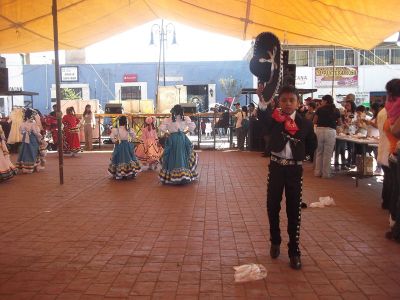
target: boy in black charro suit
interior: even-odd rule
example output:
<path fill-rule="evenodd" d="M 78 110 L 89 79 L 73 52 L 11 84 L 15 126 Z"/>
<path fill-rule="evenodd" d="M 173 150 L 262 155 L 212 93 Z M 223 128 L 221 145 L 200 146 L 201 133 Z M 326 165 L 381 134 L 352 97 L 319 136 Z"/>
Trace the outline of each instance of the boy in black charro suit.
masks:
<path fill-rule="evenodd" d="M 270 146 L 271 154 L 271 159 L 269 167 L 269 171 L 267 191 L 267 208 L 270 226 L 270 237 L 271 245 L 270 254 L 272 258 L 276 258 L 280 255 L 281 234 L 280 236 L 279 216 L 283 191 L 285 190 L 286 206 L 286 210 L 288 221 L 288 226 L 287 230 L 289 235 L 288 252 L 290 259 L 290 266 L 295 269 L 301 269 L 301 264 L 299 242 L 301 214 L 302 192 L 302 175 L 303 173 L 302 162 L 305 158 L 305 146 L 316 148 L 316 138 L 311 121 L 304 118 L 296 111 L 299 104 L 299 97 L 295 88 L 291 86 L 283 86 L 279 93 L 279 105 L 280 109 L 276 109 L 272 116 L 273 120 L 269 126 L 268 131 L 271 137 L 271 142 Z M 264 101 L 260 98 L 260 102 Z"/>

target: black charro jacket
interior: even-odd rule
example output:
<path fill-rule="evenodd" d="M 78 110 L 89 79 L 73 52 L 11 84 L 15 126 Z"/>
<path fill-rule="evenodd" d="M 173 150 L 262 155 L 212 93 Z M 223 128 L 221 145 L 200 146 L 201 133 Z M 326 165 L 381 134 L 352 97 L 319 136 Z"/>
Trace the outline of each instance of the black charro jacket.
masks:
<path fill-rule="evenodd" d="M 311 121 L 304 118 L 296 111 L 295 122 L 299 130 L 292 136 L 286 130 L 285 132 L 284 123 L 280 123 L 272 119 L 272 121 L 268 128 L 268 132 L 271 138 L 270 141 L 270 150 L 273 152 L 281 152 L 284 148 L 287 142 L 290 141 L 290 146 L 292 151 L 293 159 L 297 161 L 304 161 L 306 153 L 310 153 L 314 152 L 317 147 L 317 140 L 316 136 L 314 132 L 313 124 Z"/>

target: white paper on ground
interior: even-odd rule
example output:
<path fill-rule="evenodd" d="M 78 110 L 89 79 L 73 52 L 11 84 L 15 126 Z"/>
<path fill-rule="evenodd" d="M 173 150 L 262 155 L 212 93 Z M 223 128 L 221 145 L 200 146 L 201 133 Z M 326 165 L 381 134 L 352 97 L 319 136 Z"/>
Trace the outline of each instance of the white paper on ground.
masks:
<path fill-rule="evenodd" d="M 257 264 L 246 264 L 244 265 L 238 266 L 234 266 L 235 274 L 234 273 L 235 282 L 245 282 L 259 280 L 265 278 L 267 275 L 267 271 L 263 265 Z"/>
<path fill-rule="evenodd" d="M 328 196 L 324 197 L 319 197 L 319 202 L 314 202 L 309 205 L 312 208 L 322 208 L 326 206 L 332 206 L 336 205 L 334 199 L 332 197 Z"/>
<path fill-rule="evenodd" d="M 311 208 L 324 208 L 325 206 L 323 203 L 319 202 L 312 202 L 314 203 L 310 203 L 309 206 Z"/>
<path fill-rule="evenodd" d="M 334 199 L 332 197 L 328 196 L 324 197 L 320 197 L 319 199 L 319 203 L 320 202 L 325 206 L 331 206 L 336 205 Z"/>

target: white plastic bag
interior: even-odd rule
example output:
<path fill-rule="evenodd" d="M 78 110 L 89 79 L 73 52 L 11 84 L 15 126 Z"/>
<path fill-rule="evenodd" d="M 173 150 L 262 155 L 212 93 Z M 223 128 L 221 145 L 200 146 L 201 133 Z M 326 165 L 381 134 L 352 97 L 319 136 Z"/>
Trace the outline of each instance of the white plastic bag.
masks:
<path fill-rule="evenodd" d="M 331 206 L 336 205 L 332 197 L 328 196 L 324 197 L 320 197 L 319 199 L 319 202 L 323 204 L 325 206 Z"/>
<path fill-rule="evenodd" d="M 314 203 L 310 203 L 309 206 L 311 208 L 322 208 L 326 206 L 322 203 L 320 202 L 312 202 Z"/>
<path fill-rule="evenodd" d="M 263 265 L 257 264 L 247 264 L 245 265 L 237 266 L 233 267 L 235 271 L 234 278 L 235 278 L 235 282 L 243 282 L 254 281 L 262 279 L 266 277 L 267 275 L 267 271 Z"/>
<path fill-rule="evenodd" d="M 326 206 L 332 206 L 336 205 L 334 199 L 332 197 L 328 196 L 324 197 L 320 197 L 319 199 L 319 202 L 314 202 L 309 205 L 312 208 L 324 208 Z"/>

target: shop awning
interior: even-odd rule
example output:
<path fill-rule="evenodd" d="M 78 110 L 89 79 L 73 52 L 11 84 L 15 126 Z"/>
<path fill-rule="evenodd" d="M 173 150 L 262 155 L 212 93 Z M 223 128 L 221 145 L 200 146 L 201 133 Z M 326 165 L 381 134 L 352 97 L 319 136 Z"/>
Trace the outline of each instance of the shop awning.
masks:
<path fill-rule="evenodd" d="M 400 20 L 398 12 L 399 0 L 378 1 L 372 0 L 226 0 L 58 0 L 60 49 L 79 49 L 152 20 L 162 18 L 179 22 L 199 28 L 232 36 L 246 40 L 254 38 L 261 31 L 271 31 L 278 35 L 282 42 L 290 44 L 317 45 L 339 45 L 363 49 L 372 48 L 400 29 Z M 0 53 L 31 52 L 53 50 L 53 32 L 50 0 L 0 0 Z"/>

